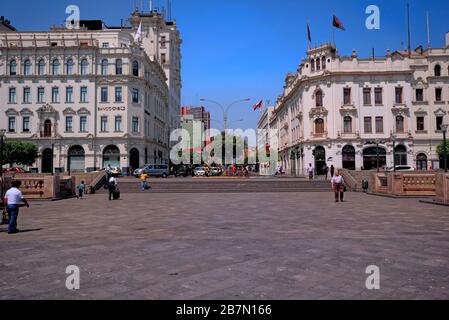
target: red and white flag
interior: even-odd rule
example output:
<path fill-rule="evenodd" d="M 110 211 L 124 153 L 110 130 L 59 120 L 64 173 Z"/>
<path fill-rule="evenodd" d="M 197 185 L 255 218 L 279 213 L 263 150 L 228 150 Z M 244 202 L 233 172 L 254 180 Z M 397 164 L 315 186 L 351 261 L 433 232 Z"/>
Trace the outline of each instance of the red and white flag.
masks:
<path fill-rule="evenodd" d="M 264 101 L 260 100 L 261 101 L 253 106 L 254 111 L 255 111 L 262 108 L 263 106 L 263 102 Z"/>

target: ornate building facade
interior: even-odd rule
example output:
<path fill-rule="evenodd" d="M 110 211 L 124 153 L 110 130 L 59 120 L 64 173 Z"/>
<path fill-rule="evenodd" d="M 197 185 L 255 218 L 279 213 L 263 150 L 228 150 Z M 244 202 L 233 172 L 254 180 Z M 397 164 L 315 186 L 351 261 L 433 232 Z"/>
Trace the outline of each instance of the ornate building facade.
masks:
<path fill-rule="evenodd" d="M 304 174 L 309 163 L 313 164 L 317 172 L 321 173 L 324 164 L 352 170 L 371 169 L 384 166 L 409 165 L 419 170 L 438 169 L 441 162 L 435 148 L 442 140 L 441 124 L 449 122 L 449 33 L 447 33 L 445 47 L 425 49 L 420 47 L 411 52 L 405 51 L 388 52 L 384 58 L 359 59 L 355 50 L 350 57 L 340 56 L 335 46 L 328 44 L 310 49 L 296 72 L 287 74 L 283 93 L 278 97 L 275 109 L 270 119 L 270 127 L 277 129 L 279 143 L 280 163 L 287 173 L 295 175 Z"/>
<path fill-rule="evenodd" d="M 146 163 L 167 163 L 169 159 L 169 132 L 177 125 L 176 120 L 179 114 L 180 80 L 180 38 L 174 22 L 167 22 L 158 13 L 145 15 L 136 12 L 130 20 L 132 28 L 108 27 L 99 21 L 84 21 L 80 30 L 70 30 L 53 28 L 48 32 L 18 32 L 13 30 L 0 32 L 0 129 L 6 129 L 6 139 L 27 141 L 37 144 L 40 156 L 32 169 L 39 172 L 64 171 L 91 171 L 111 165 L 122 169 L 125 173 Z M 137 28 L 135 19 L 148 22 L 157 21 L 151 32 L 144 33 L 141 41 L 135 42 L 134 37 Z M 150 41 L 154 47 L 160 47 L 160 51 L 146 46 Z M 169 60 L 162 53 L 168 50 Z"/>

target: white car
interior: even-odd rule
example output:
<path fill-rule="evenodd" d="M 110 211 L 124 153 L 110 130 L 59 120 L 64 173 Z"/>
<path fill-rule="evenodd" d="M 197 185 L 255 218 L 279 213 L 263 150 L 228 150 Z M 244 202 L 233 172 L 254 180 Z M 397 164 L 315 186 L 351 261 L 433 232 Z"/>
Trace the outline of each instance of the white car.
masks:
<path fill-rule="evenodd" d="M 405 172 L 415 171 L 415 169 L 413 167 L 405 165 L 397 165 L 396 168 L 396 172 L 402 172 L 407 171 Z M 393 167 L 389 167 L 385 169 L 388 172 L 393 172 L 394 170 L 394 168 Z"/>
<path fill-rule="evenodd" d="M 195 171 L 193 171 L 195 176 L 205 176 L 206 174 L 205 168 L 203 167 L 198 167 L 193 170 Z"/>

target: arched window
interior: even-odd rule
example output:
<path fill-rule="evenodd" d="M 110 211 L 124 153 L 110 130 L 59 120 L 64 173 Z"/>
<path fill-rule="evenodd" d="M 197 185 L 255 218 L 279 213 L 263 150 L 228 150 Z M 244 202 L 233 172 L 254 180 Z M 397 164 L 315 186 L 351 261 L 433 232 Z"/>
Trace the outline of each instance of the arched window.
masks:
<path fill-rule="evenodd" d="M 315 70 L 315 60 L 311 60 L 311 72 L 314 72 Z"/>
<path fill-rule="evenodd" d="M 344 125 L 344 133 L 352 133 L 352 118 L 349 116 L 345 116 L 343 121 Z"/>
<path fill-rule="evenodd" d="M 60 63 L 58 59 L 54 59 L 52 63 L 52 75 L 59 75 L 59 73 Z"/>
<path fill-rule="evenodd" d="M 108 75 L 108 61 L 107 59 L 103 59 L 101 62 L 101 75 Z"/>
<path fill-rule="evenodd" d="M 29 61 L 28 59 L 24 61 L 23 68 L 23 73 L 26 77 L 27 76 L 31 74 L 31 64 L 30 59 Z"/>
<path fill-rule="evenodd" d="M 11 60 L 10 65 L 10 70 L 9 74 L 12 75 L 17 75 L 17 64 L 16 60 Z"/>
<path fill-rule="evenodd" d="M 66 73 L 67 75 L 71 75 L 73 74 L 74 64 L 73 60 L 72 59 L 68 59 L 67 61 L 66 68 Z"/>
<path fill-rule="evenodd" d="M 324 134 L 324 120 L 321 118 L 315 120 L 315 134 L 320 135 L 320 134 Z"/>
<path fill-rule="evenodd" d="M 402 116 L 397 116 L 396 119 L 396 129 L 397 133 L 404 133 L 404 117 Z"/>
<path fill-rule="evenodd" d="M 116 62 L 115 66 L 116 70 L 116 75 L 121 75 L 123 74 L 122 65 L 122 59 L 117 59 Z"/>
<path fill-rule="evenodd" d="M 80 71 L 81 75 L 87 75 L 88 73 L 88 67 L 89 65 L 87 59 L 83 59 L 81 62 L 81 69 Z"/>
<path fill-rule="evenodd" d="M 323 94 L 321 90 L 318 90 L 315 95 L 316 105 L 316 107 L 322 107 L 323 105 Z"/>
<path fill-rule="evenodd" d="M 434 75 L 437 77 L 441 76 L 441 67 L 440 65 L 436 65 L 434 68 Z"/>
<path fill-rule="evenodd" d="M 322 68 L 323 70 L 326 69 L 326 57 L 322 57 Z"/>
<path fill-rule="evenodd" d="M 320 58 L 317 58 L 316 63 L 316 70 L 319 71 L 321 70 L 321 62 Z"/>
<path fill-rule="evenodd" d="M 417 155 L 416 160 L 416 166 L 417 170 L 426 171 L 427 171 L 428 167 L 428 159 L 426 154 L 421 153 Z"/>
<path fill-rule="evenodd" d="M 395 149 L 395 166 L 402 165 L 407 165 L 407 150 L 405 146 L 403 145 L 398 145 Z"/>
<path fill-rule="evenodd" d="M 132 65 L 132 73 L 133 75 L 138 77 L 139 75 L 139 63 L 136 61 L 134 61 Z"/>
<path fill-rule="evenodd" d="M 45 61 L 42 59 L 41 58 L 38 62 L 38 75 L 44 75 L 45 73 Z"/>
<path fill-rule="evenodd" d="M 48 119 L 44 122 L 44 126 L 43 137 L 51 137 L 52 133 L 52 124 L 51 120 L 48 120 Z"/>

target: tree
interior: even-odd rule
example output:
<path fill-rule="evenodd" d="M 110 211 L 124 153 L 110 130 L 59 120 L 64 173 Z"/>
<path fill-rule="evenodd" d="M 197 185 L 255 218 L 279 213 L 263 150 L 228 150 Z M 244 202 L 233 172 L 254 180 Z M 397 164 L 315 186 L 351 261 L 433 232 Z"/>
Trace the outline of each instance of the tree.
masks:
<path fill-rule="evenodd" d="M 440 143 L 437 147 L 437 152 L 442 158 L 444 155 L 444 153 L 449 156 L 449 141 L 447 141 L 446 144 L 446 151 L 445 153 L 444 150 L 444 142 Z"/>
<path fill-rule="evenodd" d="M 38 155 L 38 149 L 36 145 L 31 143 L 18 141 L 6 141 L 4 145 L 3 164 L 10 164 L 11 166 L 14 164 L 22 165 L 26 166 L 30 166 L 34 164 Z"/>

